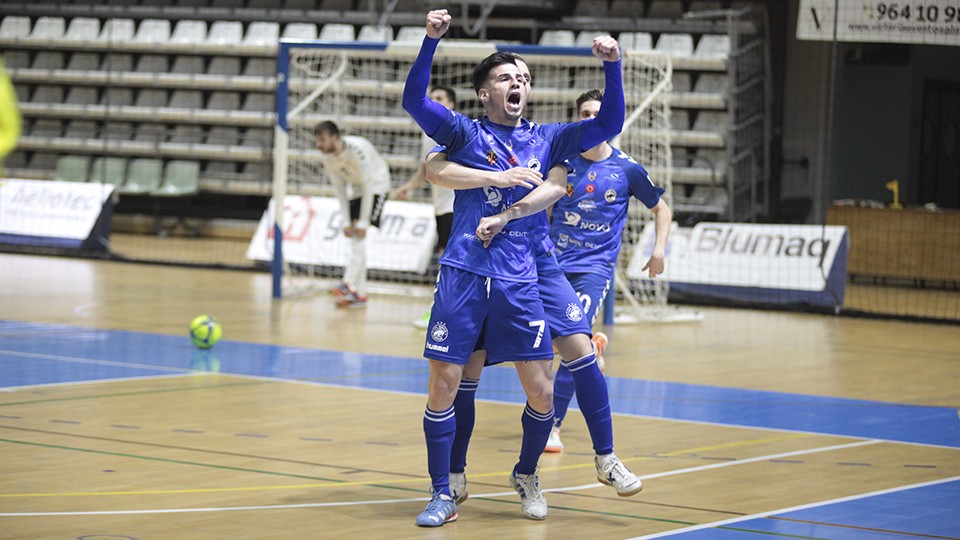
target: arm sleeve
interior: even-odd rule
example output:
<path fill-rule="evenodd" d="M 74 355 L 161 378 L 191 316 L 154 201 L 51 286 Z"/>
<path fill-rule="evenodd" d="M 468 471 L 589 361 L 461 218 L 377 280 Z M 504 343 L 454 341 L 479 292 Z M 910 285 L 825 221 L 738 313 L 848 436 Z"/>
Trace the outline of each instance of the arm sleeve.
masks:
<path fill-rule="evenodd" d="M 433 55 L 440 40 L 425 36 L 419 53 L 408 74 L 404 88 L 402 99 L 402 106 L 414 119 L 425 133 L 431 138 L 449 115 L 449 111 L 443 106 L 427 97 L 427 92 L 429 85 Z"/>
<path fill-rule="evenodd" d="M 605 86 L 603 95 L 597 117 L 585 123 L 582 134 L 580 151 L 585 151 L 619 134 L 623 127 L 625 112 L 625 102 L 622 79 L 621 60 L 614 62 L 604 62 Z"/>

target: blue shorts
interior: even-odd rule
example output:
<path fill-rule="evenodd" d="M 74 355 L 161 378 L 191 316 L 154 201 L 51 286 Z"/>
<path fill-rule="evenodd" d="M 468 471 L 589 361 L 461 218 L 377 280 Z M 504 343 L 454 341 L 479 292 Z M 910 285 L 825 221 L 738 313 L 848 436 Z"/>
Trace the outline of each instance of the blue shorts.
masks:
<path fill-rule="evenodd" d="M 555 256 L 551 253 L 537 257 L 538 287 L 550 331 L 553 336 L 566 336 L 580 333 L 591 336 L 591 327 L 592 319 L 585 315 L 584 305 L 573 287 L 556 262 Z"/>
<path fill-rule="evenodd" d="M 585 314 L 585 320 L 592 326 L 601 310 L 606 297 L 609 291 L 611 283 L 611 277 L 602 274 L 590 273 L 565 273 L 566 277 L 582 303 Z"/>
<path fill-rule="evenodd" d="M 427 333 L 424 354 L 425 358 L 464 365 L 469 361 L 470 354 L 475 350 L 483 331 L 485 337 L 483 347 L 487 350 L 488 363 L 492 364 L 509 361 L 548 360 L 553 358 L 551 335 L 547 325 L 536 282 L 515 282 L 487 277 L 450 266 L 441 265 L 434 295 L 434 301 Z"/>

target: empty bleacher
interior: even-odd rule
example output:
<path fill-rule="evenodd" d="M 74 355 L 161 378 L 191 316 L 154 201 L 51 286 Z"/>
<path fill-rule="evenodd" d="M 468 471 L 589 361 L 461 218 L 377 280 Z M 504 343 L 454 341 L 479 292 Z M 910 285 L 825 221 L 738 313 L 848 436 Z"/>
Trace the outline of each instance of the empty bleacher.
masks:
<path fill-rule="evenodd" d="M 21 177 L 55 178 L 58 155 L 127 159 L 160 159 L 163 164 L 183 159 L 199 163 L 199 189 L 232 193 L 269 195 L 277 38 L 418 42 L 422 37 L 422 6 L 410 13 L 400 7 L 383 22 L 384 13 L 372 13 L 366 0 L 182 0 L 162 2 L 135 0 L 97 4 L 80 0 L 55 4 L 6 3 L 0 10 L 0 45 L 26 120 L 20 145 L 5 165 Z M 531 41 L 547 46 L 588 47 L 594 35 L 605 33 L 617 36 L 624 51 L 656 50 L 673 58 L 673 138 L 678 208 L 694 212 L 703 207 L 690 193 L 721 190 L 732 201 L 735 188 L 729 161 L 740 151 L 730 112 L 734 107 L 731 59 L 742 46 L 731 42 L 727 19 L 687 19 L 687 11 L 714 11 L 734 7 L 730 0 L 579 0 L 570 3 L 545 0 L 541 5 L 555 9 L 556 19 L 548 25 L 532 24 L 537 36 Z M 567 73 L 538 75 L 538 88 L 567 83 Z M 373 81 L 382 75 L 361 70 L 356 75 Z M 506 27 L 529 20 L 489 21 Z M 734 218 L 724 207 L 717 215 Z M 574 79 L 570 87 L 586 89 Z"/>

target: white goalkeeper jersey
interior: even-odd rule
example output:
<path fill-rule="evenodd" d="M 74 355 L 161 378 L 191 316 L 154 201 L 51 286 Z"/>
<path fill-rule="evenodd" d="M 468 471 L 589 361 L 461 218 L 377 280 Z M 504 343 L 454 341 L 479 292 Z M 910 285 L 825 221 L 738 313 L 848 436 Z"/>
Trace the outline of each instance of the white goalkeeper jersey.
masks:
<path fill-rule="evenodd" d="M 355 199 L 361 199 L 360 214 L 358 220 L 358 227 L 365 228 L 369 226 L 373 205 L 373 195 L 378 194 L 383 195 L 390 190 L 390 175 L 387 163 L 372 144 L 364 138 L 357 136 L 342 136 L 343 149 L 339 155 L 321 153 L 321 161 L 333 184 L 344 216 L 350 216 L 349 201 Z"/>

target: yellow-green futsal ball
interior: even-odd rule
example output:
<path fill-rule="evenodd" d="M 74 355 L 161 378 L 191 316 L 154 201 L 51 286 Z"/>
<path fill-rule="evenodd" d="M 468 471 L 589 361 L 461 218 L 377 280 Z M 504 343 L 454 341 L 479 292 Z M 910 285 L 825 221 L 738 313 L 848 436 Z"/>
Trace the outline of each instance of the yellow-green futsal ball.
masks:
<path fill-rule="evenodd" d="M 189 331 L 190 338 L 197 347 L 203 349 L 208 349 L 217 343 L 222 336 L 222 328 L 218 320 L 212 316 L 204 315 L 200 315 L 193 319 L 190 324 Z"/>

